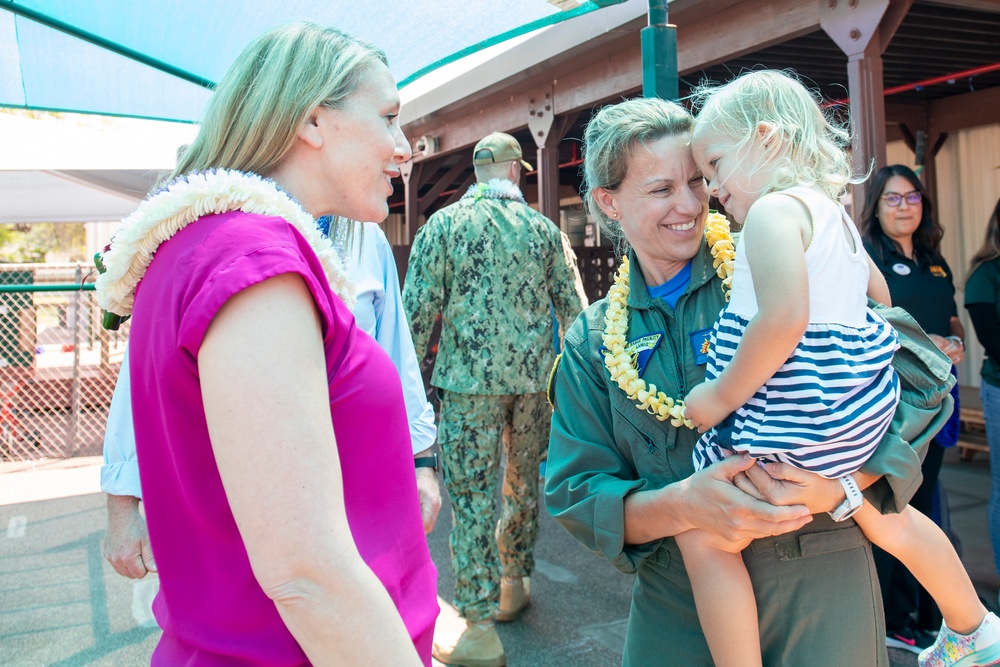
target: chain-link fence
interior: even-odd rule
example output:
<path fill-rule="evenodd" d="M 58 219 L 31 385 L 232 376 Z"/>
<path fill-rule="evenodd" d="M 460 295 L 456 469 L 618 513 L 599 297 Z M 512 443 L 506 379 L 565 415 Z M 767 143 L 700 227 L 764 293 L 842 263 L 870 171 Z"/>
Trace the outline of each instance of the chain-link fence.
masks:
<path fill-rule="evenodd" d="M 127 323 L 116 333 L 101 327 L 101 315 L 92 286 L 94 277 L 89 266 L 81 264 L 0 264 L 0 461 L 68 457 L 101 453 L 110 400 L 120 367 L 129 328 Z"/>
<path fill-rule="evenodd" d="M 92 288 L 95 275 L 88 264 L 0 264 L 0 461 L 17 461 L 101 454 L 108 410 L 128 336 L 128 322 L 117 331 L 106 331 L 101 325 L 101 312 Z M 575 248 L 586 290 L 591 302 L 603 296 L 611 282 L 617 264 L 609 248 Z M 405 275 L 405 259 L 410 248 L 403 248 L 402 260 L 401 275 Z"/>

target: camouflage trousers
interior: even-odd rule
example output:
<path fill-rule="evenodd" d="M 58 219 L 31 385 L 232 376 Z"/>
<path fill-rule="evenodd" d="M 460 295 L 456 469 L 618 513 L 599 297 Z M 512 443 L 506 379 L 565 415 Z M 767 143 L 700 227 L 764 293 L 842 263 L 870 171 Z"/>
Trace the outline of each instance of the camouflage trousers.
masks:
<path fill-rule="evenodd" d="M 539 491 L 539 465 L 547 451 L 552 411 L 544 393 L 502 396 L 490 395 L 468 395 L 442 390 L 438 439 L 441 449 L 444 480 L 452 504 L 453 522 L 450 540 L 452 566 L 456 579 L 454 605 L 461 616 L 472 621 L 493 619 L 497 614 L 501 576 L 518 577 L 530 575 L 534 567 L 533 551 L 538 533 Z M 498 521 L 496 500 L 502 449 L 506 455 L 501 508 Z"/>

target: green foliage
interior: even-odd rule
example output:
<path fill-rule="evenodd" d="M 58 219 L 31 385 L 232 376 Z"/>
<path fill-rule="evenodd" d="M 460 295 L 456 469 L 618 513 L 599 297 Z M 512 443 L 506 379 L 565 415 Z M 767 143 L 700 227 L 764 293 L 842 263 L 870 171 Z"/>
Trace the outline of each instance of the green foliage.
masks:
<path fill-rule="evenodd" d="M 16 237 L 15 226 L 11 225 L 0 225 L 0 249 L 4 248 L 8 244 Z M 2 251 L 0 251 L 0 256 L 2 256 Z"/>
<path fill-rule="evenodd" d="M 38 223 L 29 225 L 0 225 L 0 262 L 15 263 L 44 263 L 50 255 L 58 255 L 53 261 L 87 261 L 85 254 L 86 233 L 83 223 Z"/>

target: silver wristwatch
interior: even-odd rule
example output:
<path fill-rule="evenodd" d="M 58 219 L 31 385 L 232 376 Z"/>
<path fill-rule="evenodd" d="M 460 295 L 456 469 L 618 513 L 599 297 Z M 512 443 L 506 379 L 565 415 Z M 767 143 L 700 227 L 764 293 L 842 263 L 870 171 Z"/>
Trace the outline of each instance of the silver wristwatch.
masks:
<path fill-rule="evenodd" d="M 860 509 L 863 504 L 864 500 L 863 496 L 857 484 L 851 475 L 849 474 L 838 478 L 846 493 L 846 497 L 844 501 L 829 514 L 834 521 L 839 522 L 843 521 L 851 517 Z"/>

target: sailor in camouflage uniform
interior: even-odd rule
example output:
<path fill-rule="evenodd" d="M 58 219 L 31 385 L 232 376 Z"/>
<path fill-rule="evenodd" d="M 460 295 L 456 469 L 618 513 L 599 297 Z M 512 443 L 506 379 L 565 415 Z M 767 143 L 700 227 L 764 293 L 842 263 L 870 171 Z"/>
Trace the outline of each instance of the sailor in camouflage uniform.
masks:
<path fill-rule="evenodd" d="M 530 170 L 517 141 L 510 134 L 492 133 L 475 146 L 474 163 L 478 182 L 456 203 L 433 214 L 416 236 L 402 294 L 418 355 L 425 353 L 438 312 L 442 317 L 441 337 L 432 382 L 442 400 L 438 433 L 445 483 L 452 501 L 453 521 L 450 543 L 456 582 L 454 604 L 468 626 L 459 638 L 435 643 L 434 656 L 445 664 L 503 665 L 504 653 L 492 621 L 513 621 L 529 601 L 528 577 L 534 568 L 533 552 L 538 530 L 538 472 L 548 442 L 551 414 L 544 391 L 554 359 L 552 305 L 563 332 L 587 304 L 572 251 L 557 226 L 527 205 L 517 185 L 522 166 Z M 495 500 L 502 447 L 507 457 L 499 522 Z"/>

